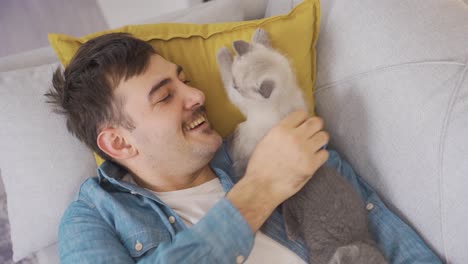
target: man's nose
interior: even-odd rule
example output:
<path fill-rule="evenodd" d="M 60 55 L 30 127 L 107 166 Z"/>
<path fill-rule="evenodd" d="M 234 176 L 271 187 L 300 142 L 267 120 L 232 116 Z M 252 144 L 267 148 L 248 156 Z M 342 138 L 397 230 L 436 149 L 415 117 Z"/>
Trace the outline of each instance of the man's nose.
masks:
<path fill-rule="evenodd" d="M 189 110 L 196 108 L 204 104 L 205 98 L 205 96 L 203 92 L 193 87 L 187 85 L 183 85 L 185 86 L 185 101 L 184 99 L 185 108 Z"/>

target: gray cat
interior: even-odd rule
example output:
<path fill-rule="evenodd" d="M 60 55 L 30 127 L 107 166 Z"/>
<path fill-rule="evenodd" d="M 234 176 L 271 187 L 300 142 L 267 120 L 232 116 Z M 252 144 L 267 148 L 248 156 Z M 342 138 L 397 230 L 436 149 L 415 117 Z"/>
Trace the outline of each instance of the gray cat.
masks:
<path fill-rule="evenodd" d="M 233 160 L 234 176 L 239 178 L 244 174 L 249 158 L 260 139 L 278 122 L 292 111 L 307 108 L 293 72 L 286 57 L 272 49 L 267 34 L 264 30 L 257 29 L 253 35 L 251 43 L 240 40 L 232 43 L 237 56 L 233 56 L 227 48 L 222 48 L 218 51 L 217 58 L 223 83 L 230 100 L 247 117 L 246 121 L 238 125 L 230 140 L 229 151 Z M 362 201 L 357 193 L 347 181 L 334 168 L 322 166 L 305 186 L 296 194 L 283 203 L 282 210 L 288 236 L 291 240 L 303 237 L 309 250 L 310 263 L 319 264 L 325 264 L 370 263 L 374 264 L 387 263 L 368 232 L 367 221 L 367 214 Z"/>

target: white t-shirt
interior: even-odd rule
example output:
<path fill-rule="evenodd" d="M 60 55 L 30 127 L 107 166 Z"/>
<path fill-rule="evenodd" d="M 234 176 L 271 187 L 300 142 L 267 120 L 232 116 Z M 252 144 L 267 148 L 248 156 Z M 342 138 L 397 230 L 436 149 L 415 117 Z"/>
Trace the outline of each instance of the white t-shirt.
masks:
<path fill-rule="evenodd" d="M 225 192 L 218 178 L 212 180 L 192 188 L 167 192 L 152 192 L 179 215 L 186 225 L 190 227 L 195 224 L 207 213 L 210 208 L 216 204 L 219 200 L 225 196 Z M 300 257 L 290 250 L 261 232 L 262 231 L 256 231 L 253 248 L 245 263 L 253 264 L 254 263 L 275 263 L 306 264 Z M 127 179 L 132 182 L 131 177 L 124 177 Z"/>

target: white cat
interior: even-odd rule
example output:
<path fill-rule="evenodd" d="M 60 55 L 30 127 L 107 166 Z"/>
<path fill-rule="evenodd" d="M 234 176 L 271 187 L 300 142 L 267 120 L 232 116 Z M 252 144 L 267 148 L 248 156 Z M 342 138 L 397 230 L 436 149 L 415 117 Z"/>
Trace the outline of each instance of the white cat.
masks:
<path fill-rule="evenodd" d="M 234 162 L 235 177 L 243 176 L 248 160 L 256 145 L 269 129 L 294 110 L 306 110 L 307 107 L 288 61 L 284 56 L 272 50 L 265 31 L 258 31 L 253 37 L 252 43 L 241 41 L 236 41 L 232 44 L 239 55 L 235 61 L 227 48 L 220 49 L 218 56 L 219 65 L 226 69 L 221 69 L 222 77 L 229 99 L 248 119 L 237 127 L 232 137 L 229 148 L 231 157 Z M 273 89 L 276 87 L 290 87 L 287 89 Z M 247 52 L 250 56 L 241 56 Z"/>
<path fill-rule="evenodd" d="M 250 156 L 256 145 L 267 132 L 278 122 L 294 110 L 306 110 L 307 107 L 293 72 L 286 57 L 272 49 L 266 32 L 258 28 L 254 33 L 251 43 L 240 40 L 232 43 L 237 56 L 233 57 L 227 48 L 221 48 L 218 53 L 217 58 L 223 83 L 229 98 L 233 104 L 237 106 L 247 119 L 237 127 L 230 140 L 229 150 L 233 163 L 235 177 L 243 177 Z M 287 234 L 290 239 L 297 239 L 300 235 L 304 238 L 310 253 L 309 263 L 350 264 L 380 264 L 387 263 L 371 238 L 367 226 L 367 214 L 362 201 L 358 194 L 336 169 L 330 167 L 322 166 L 302 189 L 295 195 L 283 203 L 282 208 Z"/>

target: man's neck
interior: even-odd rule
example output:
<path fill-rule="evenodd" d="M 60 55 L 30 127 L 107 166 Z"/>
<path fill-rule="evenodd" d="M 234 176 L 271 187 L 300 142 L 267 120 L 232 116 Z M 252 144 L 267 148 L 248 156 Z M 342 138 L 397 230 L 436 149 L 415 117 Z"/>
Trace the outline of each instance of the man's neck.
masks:
<path fill-rule="evenodd" d="M 179 190 L 191 188 L 200 185 L 209 181 L 217 177 L 209 165 L 206 166 L 190 175 L 178 177 L 172 177 L 168 179 L 166 178 L 167 181 L 163 184 L 159 181 L 152 182 L 143 180 L 137 176 L 133 176 L 134 181 L 140 186 L 149 190 L 157 192 L 166 192 Z"/>

